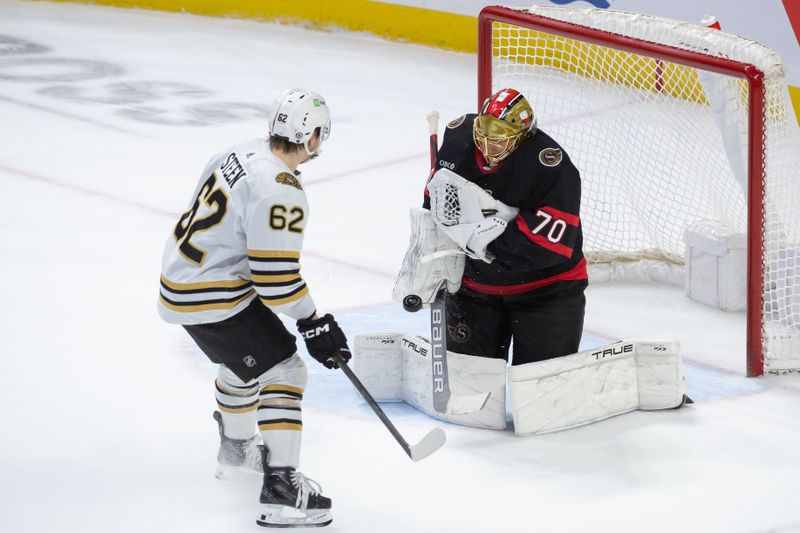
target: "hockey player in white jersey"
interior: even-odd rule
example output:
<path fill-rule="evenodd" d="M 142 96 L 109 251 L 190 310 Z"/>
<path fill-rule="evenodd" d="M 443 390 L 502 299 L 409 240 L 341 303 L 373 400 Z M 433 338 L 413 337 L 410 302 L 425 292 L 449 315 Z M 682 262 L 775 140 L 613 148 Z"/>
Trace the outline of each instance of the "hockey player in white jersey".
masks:
<path fill-rule="evenodd" d="M 301 402 L 307 378 L 306 366 L 297 354 L 295 338 L 276 315 L 281 313 L 294 319 L 311 355 L 327 367 L 334 368 L 333 354 L 340 353 L 346 361 L 351 357 L 345 336 L 330 313 L 319 317 L 307 286 L 300 273 L 299 261 L 309 210 L 298 166 L 317 156 L 330 131 L 330 113 L 323 96 L 309 91 L 291 88 L 276 100 L 271 114 L 269 139 L 260 138 L 234 146 L 213 157 L 202 173 L 186 211 L 180 217 L 165 245 L 158 309 L 163 320 L 182 325 L 205 354 L 220 367 L 214 387 L 219 410 L 214 413 L 221 434 L 218 477 L 225 477 L 232 469 L 250 469 L 264 472 L 257 523 L 262 526 L 281 527 L 325 526 L 332 521 L 331 500 L 322 495 L 320 486 L 298 472 L 302 425 Z"/>

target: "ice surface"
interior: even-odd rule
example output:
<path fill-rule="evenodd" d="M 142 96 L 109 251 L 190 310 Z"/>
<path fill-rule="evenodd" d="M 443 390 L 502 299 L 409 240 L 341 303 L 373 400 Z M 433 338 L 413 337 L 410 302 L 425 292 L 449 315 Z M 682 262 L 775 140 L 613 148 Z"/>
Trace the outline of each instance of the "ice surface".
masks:
<path fill-rule="evenodd" d="M 325 95 L 333 109 L 333 132 L 321 158 L 304 168 L 312 212 L 302 269 L 321 311 L 334 312 L 347 333 L 426 330 L 425 313 L 407 314 L 388 298 L 407 242 L 407 208 L 418 203 L 428 164 L 426 112 L 437 108 L 445 121 L 475 107 L 475 57 L 337 31 L 321 32 L 268 24 L 141 11 L 6 0 L 0 4 L 0 183 L 5 197 L 0 215 L 3 385 L 0 389 L 0 530 L 4 532 L 253 532 L 259 478 L 225 484 L 214 478 L 217 431 L 212 419 L 214 367 L 198 352 L 181 328 L 161 323 L 155 311 L 161 249 L 207 158 L 232 143 L 265 133 L 265 113 L 274 95 L 290 86 L 307 86 Z M 744 315 L 720 313 L 685 298 L 680 289 L 653 285 L 609 284 L 589 289 L 584 347 L 626 337 L 674 337 L 683 345 L 692 407 L 676 411 L 632 413 L 580 429 L 532 438 L 459 427 L 433 420 L 401 403 L 383 407 L 411 443 L 436 426 L 448 432 L 446 447 L 421 463 L 411 463 L 343 375 L 308 360 L 311 375 L 304 406 L 303 471 L 321 483 L 334 501 L 334 521 L 327 531 L 373 532 L 686 531 L 752 532 L 800 530 L 797 489 L 800 478 L 800 387 L 797 377 L 744 379 Z"/>

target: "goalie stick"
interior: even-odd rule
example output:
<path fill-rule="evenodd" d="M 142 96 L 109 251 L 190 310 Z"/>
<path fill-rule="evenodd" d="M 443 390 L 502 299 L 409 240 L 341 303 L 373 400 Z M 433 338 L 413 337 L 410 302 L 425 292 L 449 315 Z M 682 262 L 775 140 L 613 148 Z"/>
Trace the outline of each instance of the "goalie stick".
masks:
<path fill-rule="evenodd" d="M 490 393 L 482 393 L 471 395 L 452 395 L 449 387 L 447 359 L 446 284 L 443 280 L 441 286 L 437 291 L 434 301 L 430 303 L 432 384 L 433 407 L 437 412 L 450 415 L 462 415 L 480 411 L 486 404 L 489 398 Z M 429 128 L 431 172 L 435 172 L 438 158 L 438 126 L 439 114 L 435 110 L 427 114 Z M 421 306 L 421 299 L 415 295 L 408 295 L 403 302 L 404 308 L 409 311 L 417 311 Z"/>
<path fill-rule="evenodd" d="M 439 428 L 435 428 L 426 434 L 420 442 L 414 445 L 410 445 L 399 432 L 368 391 L 349 367 L 342 357 L 340 353 L 335 353 L 334 358 L 338 366 L 345 374 L 404 450 L 409 457 L 415 462 L 420 461 L 426 458 L 443 446 L 446 438 L 444 431 Z"/>

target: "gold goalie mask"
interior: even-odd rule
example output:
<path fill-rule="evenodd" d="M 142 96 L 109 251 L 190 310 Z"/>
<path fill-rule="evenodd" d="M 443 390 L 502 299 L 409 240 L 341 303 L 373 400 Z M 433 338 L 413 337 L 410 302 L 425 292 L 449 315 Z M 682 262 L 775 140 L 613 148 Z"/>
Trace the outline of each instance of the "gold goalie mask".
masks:
<path fill-rule="evenodd" d="M 473 137 L 475 144 L 489 164 L 494 165 L 500 162 L 513 152 L 525 137 L 536 130 L 536 122 L 533 109 L 524 96 L 515 89 L 507 88 L 499 91 L 485 101 L 473 125 Z"/>

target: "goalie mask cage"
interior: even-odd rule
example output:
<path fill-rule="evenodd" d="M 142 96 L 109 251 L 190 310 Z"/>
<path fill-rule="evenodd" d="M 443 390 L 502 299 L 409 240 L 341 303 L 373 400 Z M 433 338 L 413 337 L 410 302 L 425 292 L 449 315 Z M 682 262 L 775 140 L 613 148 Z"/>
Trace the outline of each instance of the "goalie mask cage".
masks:
<path fill-rule="evenodd" d="M 692 222 L 713 220 L 747 236 L 747 374 L 752 376 L 800 369 L 800 166 L 797 161 L 800 142 L 779 55 L 760 44 L 722 31 L 648 15 L 590 8 L 532 6 L 528 8 L 486 7 L 479 16 L 479 103 L 503 86 L 517 88 L 530 100 L 540 127 L 564 146 L 581 173 L 583 185 L 581 215 L 584 231 L 584 249 L 590 264 L 663 265 L 680 273 L 684 260 L 684 231 Z"/>

